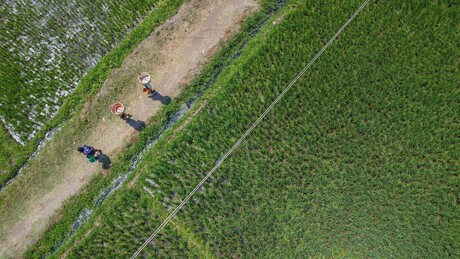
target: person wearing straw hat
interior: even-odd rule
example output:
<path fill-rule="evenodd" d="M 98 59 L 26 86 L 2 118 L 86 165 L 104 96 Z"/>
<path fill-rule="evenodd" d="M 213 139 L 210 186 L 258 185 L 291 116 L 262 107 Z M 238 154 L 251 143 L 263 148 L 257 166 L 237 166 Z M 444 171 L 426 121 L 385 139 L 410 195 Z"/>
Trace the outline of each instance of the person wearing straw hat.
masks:
<path fill-rule="evenodd" d="M 150 83 L 151 78 L 149 74 L 145 72 L 139 74 L 138 78 L 139 82 L 143 84 L 143 92 L 147 92 L 147 94 L 155 95 L 156 93 L 156 91 L 155 91 Z"/>
<path fill-rule="evenodd" d="M 125 109 L 124 105 L 120 102 L 119 102 L 112 104 L 110 107 L 110 111 L 114 114 L 118 116 L 122 119 L 126 119 L 125 118 L 127 114 L 125 114 Z"/>

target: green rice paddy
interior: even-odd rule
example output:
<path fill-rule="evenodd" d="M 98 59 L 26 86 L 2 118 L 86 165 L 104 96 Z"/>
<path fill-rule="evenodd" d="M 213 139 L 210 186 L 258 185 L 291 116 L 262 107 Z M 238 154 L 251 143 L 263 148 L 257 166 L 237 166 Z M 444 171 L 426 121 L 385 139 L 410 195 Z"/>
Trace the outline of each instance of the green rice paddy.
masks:
<path fill-rule="evenodd" d="M 100 59 L 120 42 L 147 14 L 154 10 L 159 1 L 155 0 L 129 1 L 56 1 L 6 1 L 0 5 L 0 14 L 2 18 L 0 25 L 0 39 L 2 43 L 0 50 L 2 61 L 0 65 L 0 118 L 4 125 L 15 140 L 23 144 L 32 139 L 50 118 L 56 115 L 66 96 L 76 88 L 82 76 L 95 66 Z"/>
<path fill-rule="evenodd" d="M 141 256 L 185 257 L 189 256 L 282 258 L 291 257 L 413 257 L 435 258 L 460 256 L 459 161 L 459 63 L 458 4 L 440 1 L 399 2 L 395 1 L 372 1 L 362 12 L 215 173 L 211 179 L 143 252 Z M 362 2 L 329 0 L 320 2 L 290 1 L 277 16 L 271 19 L 245 49 L 238 60 L 224 70 L 213 87 L 200 101 L 204 106 L 188 124 L 150 152 L 128 184 L 102 205 L 89 226 L 77 232 L 74 242 L 66 244 L 69 258 L 130 256 L 194 187 L 285 87 L 325 44 Z M 27 254 L 34 257 L 41 251 L 39 245 Z M 42 242 L 48 244 L 54 241 L 50 233 Z M 265 7 L 274 3 L 266 0 Z"/>

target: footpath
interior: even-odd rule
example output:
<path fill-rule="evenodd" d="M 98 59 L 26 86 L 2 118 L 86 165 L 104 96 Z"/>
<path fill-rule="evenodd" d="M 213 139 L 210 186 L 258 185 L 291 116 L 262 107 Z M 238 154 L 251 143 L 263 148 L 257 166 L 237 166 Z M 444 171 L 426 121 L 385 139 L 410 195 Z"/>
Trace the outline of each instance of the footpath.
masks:
<path fill-rule="evenodd" d="M 237 32 L 242 21 L 258 7 L 256 0 L 192 0 L 182 6 L 177 14 L 168 20 L 140 44 L 125 60 L 121 67 L 113 70 L 95 97 L 74 120 L 84 120 L 85 116 L 95 116 L 100 119 L 76 139 L 64 139 L 58 135 L 37 155 L 35 163 L 31 163 L 24 171 L 22 176 L 12 183 L 0 196 L 1 201 L 8 205 L 8 210 L 0 210 L 0 258 L 11 257 L 19 257 L 32 245 L 37 242 L 48 226 L 59 219 L 59 209 L 66 200 L 77 193 L 92 177 L 105 171 L 99 163 L 89 163 L 86 158 L 76 151 L 76 147 L 86 144 L 102 149 L 107 158 L 113 161 L 126 145 L 134 141 L 141 130 L 143 124 L 149 124 L 149 119 L 181 92 L 181 87 L 189 82 L 199 73 L 209 57 L 216 52 L 221 44 Z M 132 116 L 129 124 L 109 113 L 109 108 L 101 110 L 92 110 L 92 103 L 98 100 L 114 99 L 112 95 L 123 96 L 121 100 L 127 108 L 126 112 Z M 147 72 L 152 76 L 151 85 L 160 93 L 150 98 L 142 91 L 142 86 L 137 80 L 137 75 L 142 72 Z M 124 87 L 121 93 L 114 93 L 112 89 L 120 85 Z M 28 186 L 19 191 L 14 186 Z M 60 158 L 58 162 L 52 158 Z M 41 177 L 39 182 L 37 175 Z"/>

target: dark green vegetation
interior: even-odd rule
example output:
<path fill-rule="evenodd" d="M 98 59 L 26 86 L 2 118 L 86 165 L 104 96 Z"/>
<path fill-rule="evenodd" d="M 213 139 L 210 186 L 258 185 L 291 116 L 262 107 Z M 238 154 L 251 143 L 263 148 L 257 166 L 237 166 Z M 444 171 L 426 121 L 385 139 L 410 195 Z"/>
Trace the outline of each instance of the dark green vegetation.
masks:
<path fill-rule="evenodd" d="M 458 79 L 459 58 L 457 26 L 459 7 L 452 2 L 421 1 L 413 3 L 372 1 L 265 119 L 215 173 L 210 181 L 185 207 L 156 240 L 146 248 L 143 255 L 182 256 L 196 250 L 209 251 L 215 256 L 258 257 L 349 256 L 354 257 L 421 257 L 432 258 L 460 256 L 459 162 Z M 248 46 L 238 61 L 225 70 L 214 86 L 201 102 L 204 106 L 189 124 L 153 149 L 132 180 L 100 209 L 91 225 L 80 230 L 74 240 L 79 240 L 69 253 L 70 258 L 89 256 L 127 256 L 132 254 L 168 214 L 168 208 L 173 208 L 185 197 L 216 162 L 360 5 L 360 1 L 308 3 L 292 0 L 281 14 L 279 24 L 273 25 L 271 20 Z M 52 234 L 44 242 L 51 242 Z"/>
<path fill-rule="evenodd" d="M 87 250 L 80 254 L 80 258 L 90 258 L 96 255 L 99 257 L 112 257 L 115 255 L 127 257 L 130 246 L 131 240 L 139 236 L 139 232 L 146 233 L 153 231 L 158 224 L 162 216 L 167 217 L 167 215 L 156 215 L 159 220 L 149 220 L 149 218 L 156 214 L 155 210 L 150 198 L 141 191 L 131 190 L 113 207 L 107 210 L 102 212 L 102 217 L 112 217 L 114 220 L 103 225 L 102 230 L 107 235 L 98 237 L 96 250 Z M 182 229 L 180 226 L 171 224 L 168 228 L 168 234 L 155 244 L 159 249 L 154 253 L 149 256 L 183 258 L 189 256 L 203 256 L 205 251 L 196 242 L 190 241 L 191 236 L 184 232 L 181 233 Z M 123 231 L 128 226 L 118 224 L 124 222 L 129 225 L 130 231 L 126 232 L 122 237 L 118 236 L 119 231 Z M 90 242 L 96 241 L 86 239 L 80 244 L 84 246 L 91 246 Z M 106 248 L 112 241 L 116 241 L 116 245 L 107 250 Z M 186 243 L 189 242 L 190 246 Z"/>
<path fill-rule="evenodd" d="M 11 137 L 6 130 L 0 124 L 0 165 L 4 165 L 0 171 L 0 177 L 1 177 L 7 174 L 8 170 L 6 165 L 14 164 L 16 163 L 14 155 L 15 153 L 18 157 L 19 150 L 21 149 L 21 145 L 12 139 Z M 0 183 L 4 183 L 6 181 L 2 178 L 0 178 L 1 179 Z"/>
<path fill-rule="evenodd" d="M 159 25 L 173 14 L 184 1 L 182 0 L 169 0 L 167 1 L 160 1 L 153 10 L 145 17 L 143 21 L 139 24 L 109 52 L 84 76 L 81 79 L 78 88 L 67 97 L 63 101 L 58 113 L 52 119 L 48 120 L 38 132 L 33 139 L 29 141 L 23 146 L 14 144 L 10 136 L 2 129 L 0 141 L 0 146 L 8 145 L 8 143 L 13 143 L 16 148 L 2 149 L 0 153 L 0 164 L 3 165 L 0 175 L 0 186 L 16 175 L 18 170 L 35 150 L 40 139 L 44 136 L 46 132 L 62 124 L 70 119 L 73 115 L 78 113 L 86 102 L 92 98 L 99 89 L 106 78 L 111 69 L 119 67 L 122 63 L 125 57 L 131 53 L 133 49 L 155 29 Z M 7 92 L 3 92 L 8 97 L 12 88 Z M 8 78 L 1 75 L 3 79 Z M 4 164 L 3 161 L 9 161 Z M 0 62 L 4 65 L 7 63 Z"/>

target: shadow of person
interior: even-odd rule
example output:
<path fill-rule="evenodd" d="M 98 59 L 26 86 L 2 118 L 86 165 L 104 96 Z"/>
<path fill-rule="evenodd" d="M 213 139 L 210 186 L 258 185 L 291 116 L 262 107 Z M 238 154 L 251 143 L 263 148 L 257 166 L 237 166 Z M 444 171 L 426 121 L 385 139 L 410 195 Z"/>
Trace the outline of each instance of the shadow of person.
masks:
<path fill-rule="evenodd" d="M 130 126 L 134 128 L 134 129 L 138 131 L 143 131 L 141 130 L 145 129 L 146 125 L 144 121 L 131 119 L 132 115 L 128 114 L 124 114 L 124 116 L 122 118 L 125 122 L 126 123 Z"/>
<path fill-rule="evenodd" d="M 111 166 L 111 161 L 109 157 L 101 151 L 97 154 L 97 161 L 102 164 L 102 169 L 109 169 Z"/>
<path fill-rule="evenodd" d="M 171 103 L 171 97 L 167 96 L 163 96 L 158 92 L 157 91 L 154 95 L 150 95 L 149 98 L 155 101 L 160 101 L 163 105 L 167 105 Z"/>
<path fill-rule="evenodd" d="M 125 122 L 136 130 L 138 131 L 142 131 L 146 126 L 145 122 L 138 120 L 137 121 L 129 118 L 124 120 L 126 121 Z"/>

